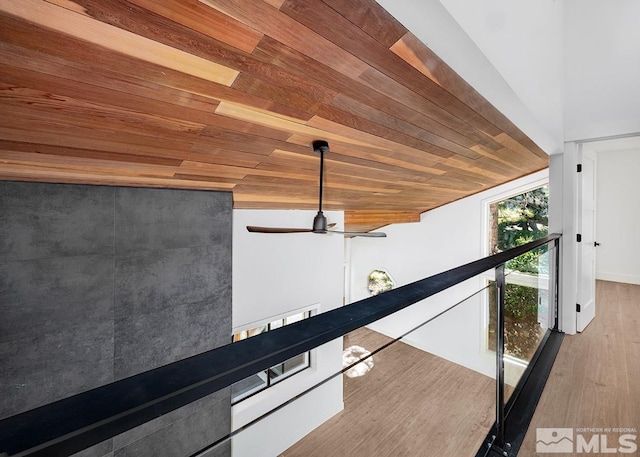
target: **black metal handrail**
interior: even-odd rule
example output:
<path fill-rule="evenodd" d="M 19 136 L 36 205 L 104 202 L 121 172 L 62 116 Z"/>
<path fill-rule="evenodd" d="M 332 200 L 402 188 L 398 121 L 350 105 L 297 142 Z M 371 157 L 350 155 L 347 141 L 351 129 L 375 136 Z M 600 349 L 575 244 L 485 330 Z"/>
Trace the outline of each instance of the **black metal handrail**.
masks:
<path fill-rule="evenodd" d="M 559 238 L 558 233 L 491 256 L 486 257 L 392 290 L 275 330 L 154 369 L 5 419 L 0 422 L 0 454 L 5 451 L 9 456 L 27 451 L 29 455 L 66 455 L 77 452 L 217 391 L 247 377 L 394 313 L 508 261 L 522 254 Z"/>

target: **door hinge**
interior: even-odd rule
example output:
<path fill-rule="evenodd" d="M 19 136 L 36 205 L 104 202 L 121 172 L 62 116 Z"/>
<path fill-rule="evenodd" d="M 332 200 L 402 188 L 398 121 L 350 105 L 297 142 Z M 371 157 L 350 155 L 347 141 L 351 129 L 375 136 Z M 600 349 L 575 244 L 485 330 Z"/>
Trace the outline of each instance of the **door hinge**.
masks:
<path fill-rule="evenodd" d="M 577 234 L 577 242 L 581 242 L 582 240 L 582 236 L 581 234 Z"/>
<path fill-rule="evenodd" d="M 577 164 L 577 171 L 578 173 L 582 172 L 582 164 Z"/>
<path fill-rule="evenodd" d="M 576 305 L 576 310 L 577 312 L 581 312 L 581 305 L 579 304 Z"/>

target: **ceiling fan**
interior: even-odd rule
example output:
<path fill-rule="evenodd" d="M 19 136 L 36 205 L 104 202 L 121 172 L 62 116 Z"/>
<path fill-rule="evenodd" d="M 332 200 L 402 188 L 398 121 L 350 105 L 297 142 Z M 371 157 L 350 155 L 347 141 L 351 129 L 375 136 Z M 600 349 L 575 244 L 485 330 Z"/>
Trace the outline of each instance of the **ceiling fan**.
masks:
<path fill-rule="evenodd" d="M 381 232 L 348 232 L 333 230 L 328 230 L 336 225 L 336 223 L 328 224 L 327 219 L 322 210 L 323 187 L 324 169 L 324 154 L 329 151 L 329 146 L 327 141 L 321 140 L 317 140 L 312 142 L 313 150 L 320 155 L 319 197 L 319 210 L 314 218 L 312 228 L 287 228 L 269 227 L 247 226 L 247 231 L 255 233 L 308 233 L 325 234 L 330 233 L 341 234 L 345 236 L 376 237 L 386 237 L 386 234 Z"/>

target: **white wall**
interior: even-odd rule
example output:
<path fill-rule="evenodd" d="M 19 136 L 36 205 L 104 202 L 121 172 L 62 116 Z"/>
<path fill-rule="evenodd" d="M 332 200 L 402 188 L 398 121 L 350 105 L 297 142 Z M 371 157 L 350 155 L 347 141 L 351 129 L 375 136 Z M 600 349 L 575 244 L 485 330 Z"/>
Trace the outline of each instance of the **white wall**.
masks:
<path fill-rule="evenodd" d="M 485 208 L 488 203 L 541 185 L 548 180 L 548 169 L 529 176 L 424 213 L 419 223 L 390 225 L 382 229 L 388 234 L 386 239 L 355 238 L 351 240 L 350 277 L 350 302 L 368 297 L 367 276 L 375 268 L 385 268 L 400 286 L 472 261 L 487 255 L 487 213 Z M 476 296 L 404 339 L 408 343 L 452 361 L 490 376 L 495 375 L 494 359 L 484 352 L 485 309 Z M 448 290 L 386 318 L 370 326 L 374 330 L 396 337 L 444 309 L 471 295 L 484 286 L 485 281 L 478 278 L 473 278 L 458 286 Z"/>
<path fill-rule="evenodd" d="M 596 235 L 597 241 L 601 243 L 596 252 L 596 275 L 598 279 L 629 283 L 640 284 L 640 213 L 640 179 L 640 148 L 631 150 L 598 152 L 597 157 L 597 192 Z"/>
<path fill-rule="evenodd" d="M 316 306 L 323 312 L 342 306 L 344 286 L 344 240 L 342 236 L 311 234 L 264 234 L 248 233 L 245 225 L 310 228 L 316 211 L 233 210 L 233 324 L 234 332 L 293 313 L 300 308 Z M 339 375 L 334 380 L 237 435 L 232 441 L 232 453 L 234 457 L 276 456 L 343 408 L 342 379 Z M 341 369 L 342 353 L 342 338 L 323 346 L 312 352 L 311 368 L 293 376 L 254 396 L 232 407 L 232 423 L 234 429 L 244 425 Z M 343 212 L 325 212 L 330 222 L 336 222 L 338 231 L 343 225 Z M 311 409 L 308 404 L 318 405 Z"/>

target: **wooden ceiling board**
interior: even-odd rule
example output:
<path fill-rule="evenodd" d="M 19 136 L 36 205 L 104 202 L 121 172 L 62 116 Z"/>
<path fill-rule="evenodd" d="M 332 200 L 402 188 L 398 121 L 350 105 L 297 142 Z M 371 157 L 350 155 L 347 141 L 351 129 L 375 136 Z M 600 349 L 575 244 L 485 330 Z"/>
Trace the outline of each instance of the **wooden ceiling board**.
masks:
<path fill-rule="evenodd" d="M 385 10 L 375 3 L 368 0 L 353 0 L 346 2 L 339 0 L 323 0 L 326 4 L 332 8 L 370 36 L 382 44 L 386 49 L 390 47 L 408 32 L 406 28 Z"/>
<path fill-rule="evenodd" d="M 359 57 L 350 53 L 314 32 L 303 24 L 286 14 L 261 1 L 247 0 L 200 0 L 201 2 L 230 16 L 241 21 L 258 31 L 320 62 L 326 61 L 331 62 L 332 68 L 351 78 L 357 78 L 362 72 L 366 71 L 368 67 Z"/>
<path fill-rule="evenodd" d="M 328 140 L 332 149 L 326 156 L 324 209 L 345 211 L 346 230 L 370 230 L 392 223 L 417 222 L 423 212 L 547 167 L 548 155 L 373 0 L 19 0 L 0 0 L 0 179 L 221 190 L 233 191 L 235 208 L 308 209 L 317 208 L 319 159 L 309 145 L 316 139 Z"/>
<path fill-rule="evenodd" d="M 171 22 L 175 22 L 215 39 L 219 40 L 250 54 L 255 48 L 263 35 L 248 27 L 242 23 L 234 20 L 228 16 L 210 9 L 197 0 L 164 0 L 160 3 L 156 0 L 131 0 L 130 2 L 140 7 L 144 10 L 152 12 L 166 18 Z"/>
<path fill-rule="evenodd" d="M 498 129 L 469 107 L 431 80 L 424 77 L 416 70 L 361 29 L 354 27 L 353 23 L 321 1 L 313 0 L 287 0 L 281 10 L 343 49 L 363 60 L 370 67 L 360 74 L 359 79 L 364 81 L 377 90 L 388 86 L 388 94 L 404 93 L 412 97 L 421 96 L 426 100 L 433 101 L 438 107 L 442 108 L 483 131 L 499 133 Z M 358 7 L 355 3 L 345 2 L 345 6 Z M 329 66 L 334 62 L 328 60 Z"/>
<path fill-rule="evenodd" d="M 59 169 L 50 166 L 40 167 L 30 164 L 25 165 L 8 163 L 0 160 L 0 179 L 15 181 L 25 181 L 82 184 L 124 186 L 147 187 L 193 189 L 200 189 L 218 191 L 232 191 L 236 183 L 208 179 L 204 181 L 189 177 L 187 179 L 163 178 L 114 174 L 110 171 L 103 172 L 89 171 L 85 168 L 76 170 L 69 167 L 63 167 Z"/>
<path fill-rule="evenodd" d="M 24 68 L 34 68 L 54 77 L 70 79 L 75 82 L 85 83 L 89 81 L 95 86 L 114 89 L 122 92 L 122 97 L 139 94 L 152 99 L 161 99 L 170 103 L 201 109 L 209 113 L 220 100 L 231 100 L 275 112 L 286 116 L 308 118 L 310 114 L 276 102 L 244 92 L 206 81 L 146 62 L 136 61 L 126 56 L 106 50 L 97 49 L 90 44 L 70 42 L 67 37 L 48 30 L 42 32 L 38 38 L 24 30 L 27 25 L 19 21 L 0 20 L 0 26 L 4 21 L 7 27 L 0 27 L 0 37 L 5 29 L 4 39 L 39 50 L 41 54 L 30 53 L 29 57 L 46 56 L 51 61 L 40 65 L 34 64 L 32 59 L 22 59 L 19 52 L 7 59 L 11 63 Z M 64 54 L 64 49 L 73 48 L 73 53 L 67 52 L 69 58 L 65 63 L 70 66 L 59 65 L 51 67 L 56 58 L 50 55 Z M 0 42 L 0 51 L 7 45 Z M 17 29 L 17 33 L 13 33 L 13 28 Z M 27 56 L 30 51 L 23 51 Z M 201 102 L 201 106 L 194 105 Z"/>
<path fill-rule="evenodd" d="M 433 176 L 438 176 L 446 173 L 430 165 L 422 165 L 413 161 L 408 162 L 399 157 L 380 154 L 379 151 L 372 152 L 366 149 L 357 149 L 349 146 L 345 147 L 336 143 L 335 150 L 331 150 L 331 156 L 341 161 L 342 165 L 352 165 L 360 167 L 351 170 L 354 176 L 371 176 L 376 179 L 384 180 L 385 176 L 394 176 L 396 180 L 400 179 L 411 180 L 418 182 L 426 182 Z M 301 143 L 308 143 L 308 138 L 302 138 Z"/>
<path fill-rule="evenodd" d="M 152 155 L 130 154 L 108 151 L 92 150 L 63 146 L 29 143 L 12 141 L 0 140 L 0 150 L 5 151 L 33 153 L 83 158 L 91 158 L 124 162 L 145 163 L 172 166 L 178 166 L 184 161 L 181 159 L 176 159 L 168 157 L 161 157 L 156 154 Z"/>
<path fill-rule="evenodd" d="M 479 143 L 489 147 L 503 147 L 486 134 L 471 127 L 449 113 L 426 100 L 418 98 L 414 92 L 406 91 L 406 95 L 398 101 L 399 94 L 395 93 L 393 89 L 389 89 L 390 96 L 363 86 L 361 82 L 352 80 L 334 71 L 327 65 L 320 63 L 281 44 L 265 37 L 254 53 L 278 63 L 282 66 L 301 75 L 307 74 L 309 78 L 324 82 L 342 91 L 330 104 L 345 111 L 351 110 L 338 102 L 346 96 L 362 104 L 370 109 L 375 109 L 434 133 L 444 138 L 448 138 L 465 145 L 465 141 L 457 141 L 451 138 L 452 132 L 460 137 L 460 131 L 475 144 Z"/>
<path fill-rule="evenodd" d="M 2 11 L 8 14 L 28 21 L 46 29 L 61 31 L 79 40 L 89 42 L 132 57 L 217 83 L 230 86 L 239 72 L 189 53 L 175 49 L 119 28 L 112 27 L 100 21 L 96 21 L 77 13 L 41 0 L 22 0 L 18 2 L 6 1 L 2 3 Z M 69 23 L 73 23 L 73 27 L 68 27 Z"/>
<path fill-rule="evenodd" d="M 546 160 L 548 155 L 541 149 L 492 105 L 490 104 L 444 62 L 435 55 L 426 45 L 421 42 L 409 31 L 403 38 L 393 45 L 390 49 L 419 71 L 450 92 L 496 126 L 524 145 L 537 156 Z"/>
<path fill-rule="evenodd" d="M 426 117 L 418 115 L 418 113 L 410 113 L 411 117 L 411 122 L 402 118 L 377 109 L 339 93 L 331 103 L 332 106 L 347 112 L 355 116 L 365 117 L 374 122 L 392 129 L 397 130 L 411 136 L 416 136 L 424 141 L 446 149 L 452 147 L 457 149 L 449 149 L 454 152 L 461 150 L 458 146 L 470 149 L 477 145 L 477 142 Z M 485 140 L 487 147 L 493 144 Z M 493 143 L 500 146 L 499 143 Z"/>
<path fill-rule="evenodd" d="M 201 35 L 195 33 L 189 28 L 166 21 L 164 17 L 159 17 L 142 9 L 133 8 L 125 2 L 109 0 L 77 0 L 88 8 L 88 13 L 97 19 L 132 32 L 142 34 L 149 38 L 217 62 L 222 65 L 232 67 L 242 72 L 245 86 L 249 77 L 260 78 L 286 88 L 290 87 L 312 99 L 329 101 L 336 93 L 327 88 L 312 84 L 307 80 L 296 77 L 281 69 L 275 67 L 268 62 L 258 60 L 250 54 L 240 52 L 225 45 L 232 45 L 238 34 L 234 29 L 228 32 L 231 40 L 225 40 L 226 35 L 219 33 L 213 35 L 226 41 L 209 40 Z M 167 6 L 176 7 L 181 11 L 187 6 L 175 1 L 164 5 L 158 2 L 150 2 L 146 0 L 136 0 L 136 4 L 151 5 L 153 10 L 161 10 L 166 13 L 172 11 Z M 210 14 L 221 14 L 217 11 L 192 0 L 187 3 L 197 5 Z M 261 34 L 257 34 L 257 40 L 251 44 L 251 50 L 258 44 Z M 125 14 L 129 20 L 124 22 L 119 19 Z M 232 86 L 237 88 L 239 84 L 236 77 Z M 286 101 L 287 106 L 294 107 L 290 100 Z M 197 30 L 203 27 L 198 22 Z M 251 93 L 241 87 L 241 91 Z M 174 12 L 179 19 L 182 17 Z"/>

